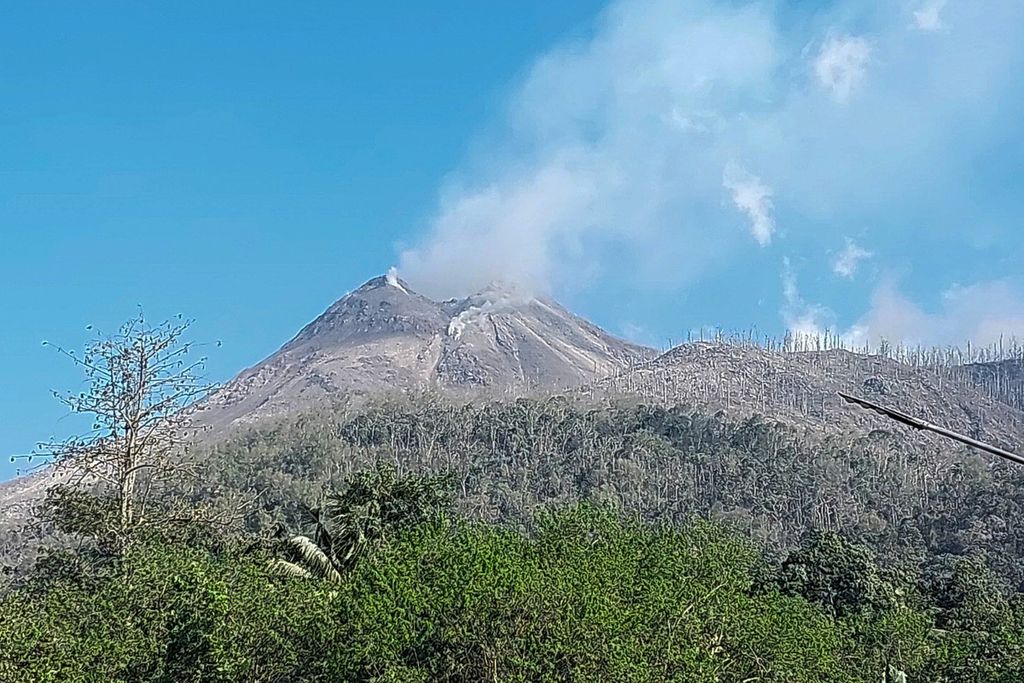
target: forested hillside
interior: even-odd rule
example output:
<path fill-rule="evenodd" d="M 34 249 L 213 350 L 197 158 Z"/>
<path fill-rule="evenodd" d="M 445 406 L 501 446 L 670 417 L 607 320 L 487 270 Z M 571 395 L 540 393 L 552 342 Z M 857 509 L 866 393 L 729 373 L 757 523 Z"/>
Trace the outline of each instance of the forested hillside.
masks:
<path fill-rule="evenodd" d="M 987 379 L 843 351 L 781 352 L 738 345 L 692 346 L 624 371 L 603 385 L 547 397 L 484 400 L 423 391 L 330 405 L 237 428 L 228 439 L 192 437 L 207 393 L 179 340 L 188 323 L 147 328 L 141 318 L 83 354 L 89 391 L 68 394 L 70 408 L 96 417 L 96 432 L 48 446 L 59 473 L 45 499 L 23 485 L 0 541 L 6 572 L 0 600 L 0 681 L 512 681 L 905 682 L 1018 681 L 1024 673 L 1024 535 L 1014 523 L 1024 509 L 1024 469 L 850 408 L 836 414 L 828 392 L 854 383 L 899 406 L 920 399 L 927 416 L 1010 443 L 1022 416 L 1000 397 L 978 399 Z M 42 473 L 29 483 L 45 489 Z"/>
<path fill-rule="evenodd" d="M 284 681 L 889 681 L 1018 681 L 1024 659 L 1021 534 L 1011 521 L 1021 512 L 1024 471 L 899 430 L 827 435 L 754 419 L 739 421 L 686 408 L 555 398 L 471 405 L 423 395 L 381 402 L 347 413 L 312 414 L 256 427 L 203 453 L 194 476 L 177 481 L 127 543 L 117 539 L 109 498 L 101 489 L 65 489 L 42 504 L 36 531 L 50 538 L 43 553 L 14 577 L 0 609 L 0 679 L 15 681 Z M 177 518 L 191 504 L 211 515 Z"/>
<path fill-rule="evenodd" d="M 162 527 L 166 532 L 140 534 L 118 551 L 103 548 L 102 504 L 75 513 L 77 550 L 48 553 L 21 588 L 0 597 L 0 679 L 7 681 L 170 681 L 497 681 L 792 682 L 1017 681 L 1024 672 L 1024 602 L 976 556 L 946 558 L 935 563 L 891 562 L 833 532 L 810 532 L 784 557 L 767 555 L 731 524 L 696 520 L 651 524 L 613 507 L 584 504 L 537 510 L 526 533 L 499 524 L 474 522 L 455 512 L 451 481 L 401 474 L 383 462 L 324 493 L 317 508 L 306 508 L 305 536 L 251 539 L 198 523 Z"/>
<path fill-rule="evenodd" d="M 260 492 L 259 507 L 248 515 L 247 526 L 254 531 L 297 520 L 298 501 L 314 504 L 323 484 L 336 485 L 355 470 L 379 460 L 392 462 L 403 472 L 439 472 L 451 477 L 461 508 L 473 518 L 508 523 L 524 529 L 540 505 L 606 500 L 647 520 L 682 522 L 695 515 L 730 520 L 751 537 L 778 551 L 793 547 L 810 530 L 832 530 L 873 547 L 895 561 L 921 561 L 946 555 L 983 554 L 1000 573 L 1015 583 L 1024 580 L 1024 531 L 1012 523 L 1024 510 L 1024 470 L 880 420 L 876 429 L 860 433 L 822 435 L 753 418 L 736 422 L 723 415 L 707 415 L 681 405 L 671 409 L 627 401 L 600 403 L 556 398 L 472 406 L 426 397 L 382 403 L 347 415 L 310 415 L 255 429 L 214 449 L 207 458 L 205 482 L 235 490 Z"/>

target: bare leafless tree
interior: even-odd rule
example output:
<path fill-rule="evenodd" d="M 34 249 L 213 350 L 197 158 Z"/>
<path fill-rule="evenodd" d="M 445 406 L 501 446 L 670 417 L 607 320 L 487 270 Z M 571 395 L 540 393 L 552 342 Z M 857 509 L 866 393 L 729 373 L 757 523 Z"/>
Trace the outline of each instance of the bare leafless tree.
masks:
<path fill-rule="evenodd" d="M 73 413 L 89 416 L 92 428 L 84 435 L 41 444 L 40 453 L 52 462 L 66 499 L 94 495 L 109 505 L 99 530 L 93 513 L 93 530 L 111 540 L 116 548 L 122 549 L 136 530 L 150 525 L 170 523 L 183 517 L 159 494 L 196 471 L 188 449 L 195 436 L 195 404 L 213 388 L 200 377 L 206 358 L 197 357 L 194 344 L 184 340 L 191 321 L 180 318 L 151 326 L 141 313 L 112 335 L 101 337 L 87 345 L 82 355 L 59 346 L 55 348 L 85 372 L 85 389 L 79 393 L 55 394 Z"/>

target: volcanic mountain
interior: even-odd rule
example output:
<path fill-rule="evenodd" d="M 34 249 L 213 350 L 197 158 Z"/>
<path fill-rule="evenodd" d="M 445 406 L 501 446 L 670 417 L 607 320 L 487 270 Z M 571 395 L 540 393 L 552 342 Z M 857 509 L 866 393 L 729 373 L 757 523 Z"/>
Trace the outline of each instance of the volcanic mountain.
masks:
<path fill-rule="evenodd" d="M 495 284 L 468 298 L 434 301 L 412 290 L 408 284 L 391 274 L 370 280 L 332 305 L 272 356 L 240 374 L 209 399 L 202 419 L 213 427 L 223 427 L 307 409 L 318 404 L 343 402 L 394 391 L 436 389 L 455 394 L 482 393 L 510 396 L 563 390 L 596 382 L 654 357 L 654 351 L 616 338 L 550 300 L 533 297 L 509 285 Z"/>
<path fill-rule="evenodd" d="M 273 355 L 232 379 L 203 404 L 200 420 L 211 427 L 210 441 L 226 438 L 229 428 L 396 392 L 430 389 L 468 398 L 500 398 L 571 390 L 575 395 L 628 396 L 648 403 L 691 408 L 704 413 L 722 411 L 731 419 L 762 418 L 794 427 L 812 439 L 864 435 L 886 439 L 899 451 L 939 443 L 869 412 L 844 404 L 836 393 L 841 391 L 872 400 L 1015 451 L 1024 443 L 1024 411 L 1020 411 L 1022 373 L 1019 361 L 947 366 L 908 363 L 898 358 L 835 349 L 800 351 L 719 341 L 684 344 L 663 354 L 617 339 L 552 301 L 532 296 L 507 285 L 494 285 L 466 298 L 436 301 L 416 293 L 406 283 L 391 275 L 373 279 L 336 302 Z M 46 471 L 0 485 L 0 527 L 20 528 L 50 482 Z M 8 549 L 25 544 L 15 532 Z M 0 537 L 0 560 L 6 554 Z"/>

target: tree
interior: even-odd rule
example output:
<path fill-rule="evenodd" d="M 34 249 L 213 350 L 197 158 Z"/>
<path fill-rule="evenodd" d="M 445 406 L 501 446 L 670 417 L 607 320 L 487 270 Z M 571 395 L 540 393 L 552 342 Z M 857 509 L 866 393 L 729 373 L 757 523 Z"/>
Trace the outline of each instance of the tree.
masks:
<path fill-rule="evenodd" d="M 936 618 L 937 625 L 941 628 L 973 632 L 990 632 L 1008 626 L 1010 609 L 1005 587 L 980 557 L 974 556 L 955 557 L 943 557 L 929 570 L 928 589 L 936 606 L 941 610 Z"/>
<path fill-rule="evenodd" d="M 212 387 L 199 378 L 205 358 L 193 358 L 193 343 L 183 341 L 191 322 L 180 318 L 151 326 L 141 313 L 122 326 L 116 334 L 91 341 L 81 355 L 57 346 L 58 351 L 84 371 L 86 387 L 81 393 L 53 394 L 74 413 L 88 416 L 92 422 L 89 433 L 40 445 L 41 453 L 52 461 L 58 482 L 48 497 L 51 516 L 68 529 L 103 540 L 120 553 L 138 529 L 193 518 L 184 500 L 172 505 L 158 495 L 165 487 L 189 475 L 194 469 L 188 457 L 189 445 L 195 434 L 196 401 L 206 396 Z"/>
<path fill-rule="evenodd" d="M 782 564 L 777 579 L 781 592 L 800 596 L 823 607 L 830 614 L 841 617 L 866 611 L 881 611 L 899 604 L 902 599 L 902 588 L 893 580 L 896 576 L 887 576 L 879 566 L 869 549 L 846 540 L 834 532 L 815 530 L 805 537 L 800 547 L 792 551 Z"/>
<path fill-rule="evenodd" d="M 427 477 L 415 475 L 400 476 L 392 464 L 381 461 L 373 468 L 356 474 L 340 491 L 327 495 L 318 507 L 305 509 L 313 528 L 312 538 L 301 535 L 290 538 L 285 545 L 291 560 L 278 559 L 272 564 L 285 574 L 306 577 L 316 577 L 338 584 L 345 570 L 351 568 L 368 549 L 387 540 L 395 532 L 438 518 L 453 508 L 453 497 L 447 481 L 441 477 Z"/>

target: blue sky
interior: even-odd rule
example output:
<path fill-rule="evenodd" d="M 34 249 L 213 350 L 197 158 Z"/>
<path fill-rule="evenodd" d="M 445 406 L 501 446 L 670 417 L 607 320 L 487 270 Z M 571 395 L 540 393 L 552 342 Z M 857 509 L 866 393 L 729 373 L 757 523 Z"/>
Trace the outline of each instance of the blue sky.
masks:
<path fill-rule="evenodd" d="M 82 346 L 89 325 L 112 330 L 141 304 L 152 319 L 183 313 L 196 319 L 194 338 L 224 343 L 210 353 L 209 376 L 218 382 L 265 357 L 336 298 L 394 264 L 415 287 L 437 296 L 458 295 L 497 278 L 513 279 L 557 298 L 612 331 L 659 346 L 703 325 L 780 332 L 832 329 L 859 343 L 884 337 L 943 344 L 1024 334 L 1024 240 L 1023 47 L 1017 37 L 1024 6 L 1011 0 L 801 3 L 694 0 L 578 2 L 304 3 L 299 10 L 275 4 L 197 3 L 30 3 L 9 7 L 0 32 L 0 309 L 0 453 L 27 453 L 37 441 L 74 428 L 48 392 L 75 388 L 79 374 L 41 342 Z"/>

